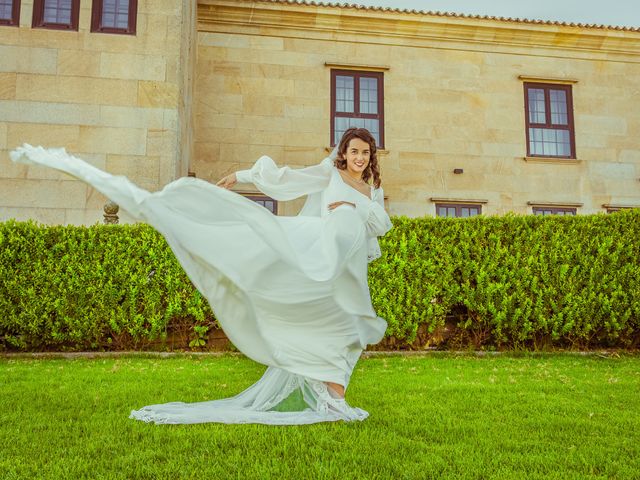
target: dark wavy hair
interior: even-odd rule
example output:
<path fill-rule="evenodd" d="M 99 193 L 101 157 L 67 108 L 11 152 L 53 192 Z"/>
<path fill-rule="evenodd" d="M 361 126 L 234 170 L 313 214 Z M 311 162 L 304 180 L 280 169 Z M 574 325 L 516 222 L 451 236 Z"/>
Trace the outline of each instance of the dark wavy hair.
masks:
<path fill-rule="evenodd" d="M 354 138 L 358 138 L 368 143 L 370 147 L 370 154 L 369 163 L 362 176 L 363 180 L 368 183 L 370 179 L 373 179 L 373 185 L 378 189 L 381 184 L 381 179 L 379 171 L 377 156 L 377 151 L 375 139 L 367 129 L 352 127 L 345 131 L 339 143 L 335 164 L 338 169 L 345 170 L 347 165 L 346 156 L 346 152 L 350 141 Z"/>

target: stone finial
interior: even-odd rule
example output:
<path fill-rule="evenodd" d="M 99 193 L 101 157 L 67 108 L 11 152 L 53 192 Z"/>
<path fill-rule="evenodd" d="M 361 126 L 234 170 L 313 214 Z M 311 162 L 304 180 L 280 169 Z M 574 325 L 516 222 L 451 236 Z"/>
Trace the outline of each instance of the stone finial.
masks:
<path fill-rule="evenodd" d="M 104 224 L 118 224 L 119 220 L 117 214 L 119 210 L 119 206 L 113 201 L 109 200 L 110 201 L 106 202 L 103 208 L 104 212 Z"/>

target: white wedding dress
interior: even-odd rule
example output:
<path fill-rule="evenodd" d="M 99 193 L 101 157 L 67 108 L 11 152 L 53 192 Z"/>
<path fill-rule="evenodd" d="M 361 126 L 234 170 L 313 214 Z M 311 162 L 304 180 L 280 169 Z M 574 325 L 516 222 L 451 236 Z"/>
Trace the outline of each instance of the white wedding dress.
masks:
<path fill-rule="evenodd" d="M 211 422 L 234 423 L 297 424 L 342 420 L 363 420 L 369 415 L 366 411 L 351 406 L 328 388 L 325 382 L 333 382 L 348 387 L 351 374 L 364 348 L 381 340 L 387 323 L 375 314 L 371 304 L 367 281 L 367 263 L 381 255 L 376 239 L 392 227 L 384 207 L 382 189 L 371 188 L 371 198 L 346 184 L 334 165 L 335 151 L 318 165 L 300 169 L 278 168 L 270 157 L 262 156 L 251 169 L 237 172 L 238 182 L 251 182 L 261 191 L 277 200 L 288 200 L 307 195 L 307 200 L 300 214 L 294 217 L 275 216 L 265 208 L 240 195 L 196 178 L 181 178 L 152 193 L 138 187 L 123 176 L 114 176 L 66 153 L 65 149 L 46 149 L 25 144 L 10 153 L 13 161 L 56 168 L 87 182 L 130 213 L 135 218 L 151 225 L 163 235 L 196 288 L 207 298 L 224 332 L 237 348 L 248 357 L 269 367 L 259 381 L 234 397 L 197 403 L 174 402 L 148 406 L 132 411 L 130 417 L 148 422 L 178 424 Z M 357 206 L 343 205 L 331 211 L 326 207 L 333 201 L 351 201 Z"/>

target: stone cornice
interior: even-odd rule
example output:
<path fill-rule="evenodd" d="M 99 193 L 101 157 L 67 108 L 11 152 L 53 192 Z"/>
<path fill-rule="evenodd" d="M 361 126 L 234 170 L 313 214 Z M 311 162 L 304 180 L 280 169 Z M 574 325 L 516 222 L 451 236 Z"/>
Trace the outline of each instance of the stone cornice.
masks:
<path fill-rule="evenodd" d="M 564 25 L 511 22 L 493 19 L 441 16 L 425 14 L 408 15 L 397 12 L 361 9 L 343 9 L 338 7 L 292 3 L 283 4 L 274 2 L 227 0 L 198 0 L 198 31 L 229 32 L 337 41 L 374 43 L 422 47 L 467 49 L 532 55 L 531 49 L 536 49 L 538 55 L 567 56 L 582 58 L 592 58 L 594 52 L 608 58 L 612 55 L 628 56 L 627 61 L 640 62 L 640 32 Z"/>
<path fill-rule="evenodd" d="M 489 199 L 464 199 L 453 197 L 454 198 L 444 197 L 430 197 L 429 200 L 434 203 L 462 204 L 487 204 Z"/>
<path fill-rule="evenodd" d="M 525 82 L 544 83 L 548 83 L 563 84 L 570 85 L 578 83 L 577 79 L 562 78 L 548 77 L 535 76 L 523 75 L 519 75 L 518 79 Z"/>

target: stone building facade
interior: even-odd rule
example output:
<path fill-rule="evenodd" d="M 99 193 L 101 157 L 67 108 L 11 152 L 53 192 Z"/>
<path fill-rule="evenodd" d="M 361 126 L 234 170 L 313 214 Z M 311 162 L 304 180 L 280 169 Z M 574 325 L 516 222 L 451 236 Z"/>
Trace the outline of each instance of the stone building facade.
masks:
<path fill-rule="evenodd" d="M 78 181 L 39 168 L 10 165 L 7 151 L 22 142 L 62 147 L 112 172 L 126 175 L 139 184 L 153 190 L 188 172 L 210 181 L 251 165 L 260 155 L 269 155 L 279 164 L 300 167 L 319 163 L 347 125 L 365 125 L 376 134 L 387 207 L 393 216 L 559 213 L 587 214 L 640 206 L 640 35 L 639 29 L 524 21 L 287 0 L 197 0 L 197 5 L 177 0 L 137 1 L 138 27 L 135 36 L 91 32 L 91 0 L 80 0 L 79 31 L 65 32 L 32 27 L 33 1 L 23 1 L 19 26 L 0 26 L 0 218 L 32 218 L 51 223 L 93 223 L 100 219 L 104 198 Z M 281 214 L 295 214 L 301 201 L 275 203 L 241 184 L 236 189 Z"/>
<path fill-rule="evenodd" d="M 78 0 L 52 3 L 59 5 L 70 4 L 77 12 L 77 25 L 66 25 L 65 9 L 60 9 L 56 18 L 42 26 L 35 26 L 35 18 L 45 2 L 41 0 L 24 0 L 12 2 L 20 8 L 16 25 L 8 24 L 0 9 L 0 43 L 0 220 L 32 218 L 44 223 L 91 224 L 101 220 L 105 198 L 93 189 L 67 175 L 43 168 L 11 164 L 8 151 L 23 143 L 65 148 L 70 152 L 111 173 L 127 175 L 144 188 L 155 190 L 179 176 L 186 175 L 192 152 L 192 96 L 194 76 L 196 10 L 194 3 L 177 0 L 130 0 L 135 7 L 135 33 L 105 33 L 93 30 L 92 19 L 96 4 L 115 3 Z"/>

